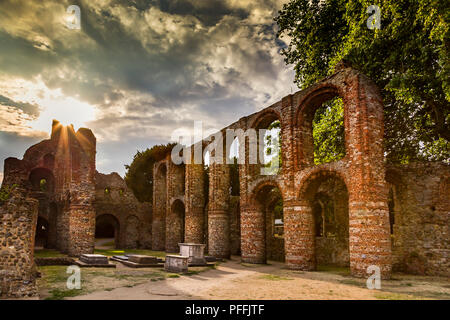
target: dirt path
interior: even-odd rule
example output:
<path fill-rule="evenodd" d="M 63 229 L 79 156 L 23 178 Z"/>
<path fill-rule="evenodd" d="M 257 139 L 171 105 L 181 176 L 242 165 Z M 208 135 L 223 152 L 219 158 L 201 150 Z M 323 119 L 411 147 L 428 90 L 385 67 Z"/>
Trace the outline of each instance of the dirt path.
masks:
<path fill-rule="evenodd" d="M 70 299 L 107 300 L 113 299 L 126 300 L 130 299 L 143 300 L 154 299 L 158 300 L 167 299 L 227 299 L 280 299 L 284 300 L 291 299 L 411 299 L 424 298 L 420 295 L 415 295 L 415 287 L 410 285 L 410 279 L 406 284 L 401 280 L 386 281 L 382 283 L 386 289 L 381 291 L 365 289 L 365 280 L 352 278 L 346 275 L 340 275 L 336 273 L 322 272 L 298 272 L 284 269 L 281 263 L 271 263 L 271 265 L 242 265 L 237 258 L 221 264 L 217 269 L 210 270 L 196 275 L 170 279 L 155 282 L 151 281 L 131 288 L 119 288 L 109 291 L 99 291 L 87 295 L 74 297 Z M 432 290 L 448 299 L 450 292 L 449 286 L 441 283 L 421 283 L 428 286 L 427 291 Z"/>

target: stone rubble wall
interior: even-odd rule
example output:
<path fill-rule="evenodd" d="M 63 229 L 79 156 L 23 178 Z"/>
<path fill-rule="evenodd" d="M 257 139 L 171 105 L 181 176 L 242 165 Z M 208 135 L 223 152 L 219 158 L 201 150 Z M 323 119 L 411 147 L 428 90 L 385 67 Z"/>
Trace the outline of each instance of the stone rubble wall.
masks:
<path fill-rule="evenodd" d="M 414 163 L 406 165 L 388 165 L 386 179 L 394 191 L 394 222 L 392 239 L 393 261 L 393 270 L 422 275 L 431 275 L 450 276 L 450 240 L 449 236 L 450 216 L 450 166 L 442 163 Z"/>
<path fill-rule="evenodd" d="M 34 241 L 38 212 L 38 201 L 28 197 L 26 190 L 18 188 L 13 191 L 8 201 L 4 203 L 0 203 L 0 298 L 16 298 L 31 297 L 37 295 L 36 278 L 36 271 L 34 261 Z"/>

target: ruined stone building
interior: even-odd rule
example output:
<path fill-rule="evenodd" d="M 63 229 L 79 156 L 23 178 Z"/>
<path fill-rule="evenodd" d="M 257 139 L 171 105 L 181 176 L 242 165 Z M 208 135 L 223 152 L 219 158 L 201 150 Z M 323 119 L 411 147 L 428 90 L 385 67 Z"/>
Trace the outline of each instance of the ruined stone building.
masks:
<path fill-rule="evenodd" d="M 83 253 L 93 253 L 96 235 L 115 239 L 115 248 L 151 248 L 151 205 L 139 203 L 117 173 L 106 175 L 97 172 L 95 168 L 96 138 L 90 130 L 82 128 L 75 132 L 72 126 L 66 127 L 54 120 L 52 127 L 51 137 L 29 148 L 22 159 L 10 158 L 5 160 L 3 185 L 10 191 L 9 199 L 0 205 L 0 295 L 26 295 L 35 293 L 33 253 L 35 246 L 56 249 L 71 256 L 78 256 Z"/>
<path fill-rule="evenodd" d="M 38 225 L 37 239 L 45 244 L 74 256 L 94 251 L 95 232 L 115 239 L 116 247 L 127 248 L 141 247 L 177 253 L 179 242 L 206 243 L 208 255 L 224 258 L 239 254 L 245 263 L 266 263 L 267 259 L 283 261 L 289 269 L 316 270 L 318 264 L 332 264 L 349 267 L 352 275 L 365 278 L 369 266 L 379 266 L 382 278 L 389 278 L 393 270 L 419 274 L 450 276 L 449 251 L 450 167 L 443 163 L 414 163 L 407 165 L 387 165 L 383 154 L 383 103 L 378 89 L 371 80 L 356 70 L 342 66 L 336 73 L 308 88 L 286 97 L 265 109 L 243 118 L 221 130 L 225 138 L 227 129 L 265 129 L 278 120 L 281 127 L 281 169 L 276 175 L 261 174 L 263 165 L 249 163 L 248 136 L 239 137 L 239 147 L 244 163 L 238 165 L 238 177 L 234 177 L 228 164 L 211 163 L 208 168 L 192 161 L 176 166 L 169 156 L 154 165 L 153 204 L 139 204 L 117 174 L 103 175 L 95 171 L 95 137 L 89 129 L 74 130 L 54 123 L 51 138 L 30 148 L 22 160 L 10 158 L 5 161 L 5 175 L 3 185 L 15 185 L 8 200 L 0 205 L 0 295 L 19 296 L 34 294 L 33 255 L 35 232 Z M 345 156 L 339 160 L 318 165 L 315 161 L 312 123 L 319 106 L 335 97 L 340 97 L 344 105 Z M 207 139 L 196 143 L 204 153 L 212 141 Z M 48 236 L 39 235 L 39 225 L 47 224 Z M 229 154 L 224 143 L 224 158 Z M 238 192 L 230 186 L 238 184 Z"/>
<path fill-rule="evenodd" d="M 353 276 L 367 276 L 367 268 L 372 265 L 380 267 L 382 278 L 389 278 L 393 270 L 413 273 L 450 276 L 449 251 L 450 167 L 443 163 L 417 163 L 396 166 L 386 165 L 383 150 L 383 105 L 379 90 L 367 77 L 357 71 L 342 65 L 336 73 L 311 87 L 288 96 L 269 107 L 243 118 L 221 130 L 223 138 L 227 136 L 227 129 L 264 129 L 277 120 L 281 123 L 281 170 L 275 175 L 261 175 L 261 164 L 250 164 L 249 157 L 248 137 L 239 137 L 239 147 L 245 151 L 245 164 L 239 165 L 239 193 L 237 197 L 230 192 L 231 180 L 229 164 L 212 163 L 209 167 L 209 175 L 205 174 L 205 165 L 188 161 L 184 166 L 174 166 L 169 156 L 154 166 L 154 208 L 152 246 L 154 250 L 176 251 L 176 244 L 181 241 L 207 244 L 208 254 L 227 259 L 232 254 L 240 254 L 244 263 L 264 263 L 269 259 L 283 261 L 289 269 L 315 270 L 318 264 L 332 264 L 349 267 Z M 318 108 L 334 97 L 342 98 L 344 105 L 345 156 L 337 161 L 316 165 L 314 159 L 314 144 L 312 134 L 312 121 Z M 213 139 L 206 139 L 197 143 L 204 153 Z M 281 216 L 276 217 L 274 209 L 282 200 Z M 228 154 L 224 139 L 224 159 Z"/>
<path fill-rule="evenodd" d="M 152 209 L 150 204 L 138 202 L 131 190 L 127 188 L 124 180 L 116 173 L 112 173 L 108 175 L 102 174 L 97 172 L 95 176 L 95 193 L 94 208 L 96 216 L 96 238 L 115 238 L 115 247 L 125 249 L 145 248 L 150 249 L 152 237 Z"/>

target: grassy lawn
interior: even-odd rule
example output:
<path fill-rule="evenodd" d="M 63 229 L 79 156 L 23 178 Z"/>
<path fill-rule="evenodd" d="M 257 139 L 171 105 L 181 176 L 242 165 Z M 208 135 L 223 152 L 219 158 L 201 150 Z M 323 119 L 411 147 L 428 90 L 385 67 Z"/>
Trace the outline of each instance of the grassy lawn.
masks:
<path fill-rule="evenodd" d="M 350 271 L 349 267 L 342 267 L 331 265 L 317 265 L 317 271 L 325 272 L 334 274 L 343 275 L 350 275 Z"/>
<path fill-rule="evenodd" d="M 38 258 L 42 258 L 57 257 L 65 257 L 67 256 L 55 250 L 51 249 L 38 249 L 34 251 L 34 256 Z"/>
<path fill-rule="evenodd" d="M 41 277 L 37 281 L 41 299 L 52 300 L 60 300 L 69 297 L 84 295 L 96 291 L 110 291 L 116 288 L 125 287 L 132 287 L 150 281 L 162 281 L 168 278 L 180 278 L 184 276 L 190 276 L 215 268 L 215 266 L 199 267 L 190 267 L 188 273 L 184 275 L 166 272 L 161 268 L 144 268 L 136 269 L 119 266 L 117 269 L 113 268 L 81 268 L 81 289 L 75 289 L 71 290 L 67 289 L 67 279 L 72 274 L 66 274 L 67 266 L 40 266 L 37 270 L 41 273 Z M 126 253 L 134 253 L 155 255 L 155 252 L 147 250 L 127 250 Z M 112 250 L 114 251 L 107 254 L 112 255 L 123 254 L 123 251 Z M 96 253 L 106 254 L 103 249 L 100 251 L 96 250 Z M 158 252 L 160 257 L 164 256 L 164 252 Z"/>

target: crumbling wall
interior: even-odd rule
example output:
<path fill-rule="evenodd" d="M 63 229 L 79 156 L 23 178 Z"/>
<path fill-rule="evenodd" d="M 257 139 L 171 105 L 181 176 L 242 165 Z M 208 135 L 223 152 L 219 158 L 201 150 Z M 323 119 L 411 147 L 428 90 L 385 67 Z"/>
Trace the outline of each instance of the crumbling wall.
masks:
<path fill-rule="evenodd" d="M 108 175 L 97 172 L 95 178 L 95 198 L 94 207 L 97 218 L 107 215 L 111 215 L 116 219 L 114 224 L 115 232 L 117 231 L 116 248 L 130 248 L 135 249 L 140 248 L 151 249 L 152 245 L 152 207 L 150 203 L 140 203 L 135 197 L 131 190 L 127 187 L 125 182 L 118 174 L 114 172 Z"/>
<path fill-rule="evenodd" d="M 25 153 L 23 159 L 9 158 L 5 160 L 3 187 L 15 186 L 17 191 L 9 201 L 2 205 L 2 228 L 12 228 L 0 234 L 0 240 L 2 255 L 0 262 L 0 269 L 3 273 L 2 280 L 3 286 L 7 287 L 2 294 L 10 296 L 34 294 L 34 281 L 30 270 L 33 266 L 34 237 L 36 232 L 36 222 L 39 214 L 48 221 L 49 244 L 72 256 L 77 256 L 83 253 L 92 253 L 94 249 L 94 238 L 95 216 L 93 207 L 96 139 L 90 130 L 81 128 L 76 132 L 72 126 L 65 127 L 53 120 L 51 137 L 29 148 Z M 10 266 L 12 260 L 14 267 Z M 29 289 L 24 288 L 29 284 Z M 20 281 L 24 286 L 20 286 Z"/>
<path fill-rule="evenodd" d="M 336 67 L 336 73 L 303 90 L 287 96 L 267 108 L 241 119 L 221 130 L 223 138 L 227 129 L 256 130 L 264 128 L 275 120 L 279 120 L 281 125 L 281 152 L 282 168 L 277 174 L 270 176 L 261 175 L 261 164 L 250 164 L 248 139 L 238 142 L 244 150 L 245 163 L 239 165 L 239 177 L 240 195 L 239 200 L 242 261 L 252 263 L 265 263 L 267 253 L 272 258 L 282 245 L 285 250 L 284 256 L 288 269 L 315 270 L 318 263 L 334 263 L 345 266 L 350 265 L 352 275 L 359 277 L 368 277 L 367 268 L 373 265 L 380 267 L 382 278 L 390 278 L 393 259 L 396 265 L 404 264 L 405 254 L 421 257 L 425 256 L 428 262 L 419 262 L 428 272 L 441 273 L 448 268 L 448 178 L 433 178 L 441 168 L 435 167 L 427 174 L 416 172 L 400 172 L 400 176 L 406 174 L 405 184 L 411 183 L 408 187 L 398 188 L 396 211 L 412 216 L 408 222 L 397 223 L 394 227 L 399 235 L 394 235 L 394 242 L 391 249 L 388 197 L 388 188 L 385 178 L 386 169 L 383 148 L 384 123 L 382 98 L 379 90 L 373 82 L 357 70 L 342 63 Z M 228 258 L 236 249 L 236 224 L 234 218 L 236 205 L 230 197 L 230 174 L 227 164 L 214 163 L 209 166 L 209 195 L 204 192 L 206 181 L 201 176 L 202 168 L 200 164 L 188 164 L 186 168 L 186 190 L 184 195 L 186 206 L 186 238 L 207 241 L 209 254 L 222 258 Z M 312 124 L 315 112 L 325 102 L 336 97 L 343 98 L 344 108 L 345 155 L 341 160 L 319 165 L 314 164 L 314 150 Z M 314 213 L 316 195 L 324 191 L 327 179 L 339 179 L 346 193 L 327 194 L 334 201 L 337 231 L 335 235 L 328 237 L 316 237 Z M 282 193 L 283 203 L 284 239 L 272 239 L 267 232 L 267 216 L 256 197 L 258 188 L 265 184 L 277 186 Z M 161 210 L 165 215 L 170 209 L 170 193 L 167 189 L 173 178 L 169 172 L 165 180 L 159 179 L 155 168 L 154 191 L 166 188 L 163 193 L 154 192 L 155 213 Z M 162 230 L 170 230 L 170 220 L 153 218 L 153 227 L 168 223 Z M 200 219 L 202 207 L 207 202 L 206 214 L 206 219 Z M 420 179 L 427 181 L 431 189 L 424 187 Z M 198 142 L 204 151 L 206 138 L 203 142 Z M 413 227 L 414 222 L 423 229 Z M 434 201 L 437 194 L 440 200 Z M 208 233 L 202 235 L 202 229 Z"/>
<path fill-rule="evenodd" d="M 407 165 L 394 165 L 388 166 L 386 178 L 393 190 L 393 207 L 390 213 L 394 215 L 393 220 L 392 248 L 393 252 L 393 265 L 396 270 L 414 274 L 450 276 L 450 264 L 449 260 L 450 250 L 449 232 L 450 202 L 450 166 L 443 163 L 414 163 Z"/>
<path fill-rule="evenodd" d="M 34 241 L 38 211 L 38 201 L 28 197 L 26 190 L 17 187 L 12 190 L 8 200 L 4 202 L 0 202 L 0 298 L 16 298 L 29 297 L 37 295 L 36 278 L 36 272 L 34 262 Z"/>

